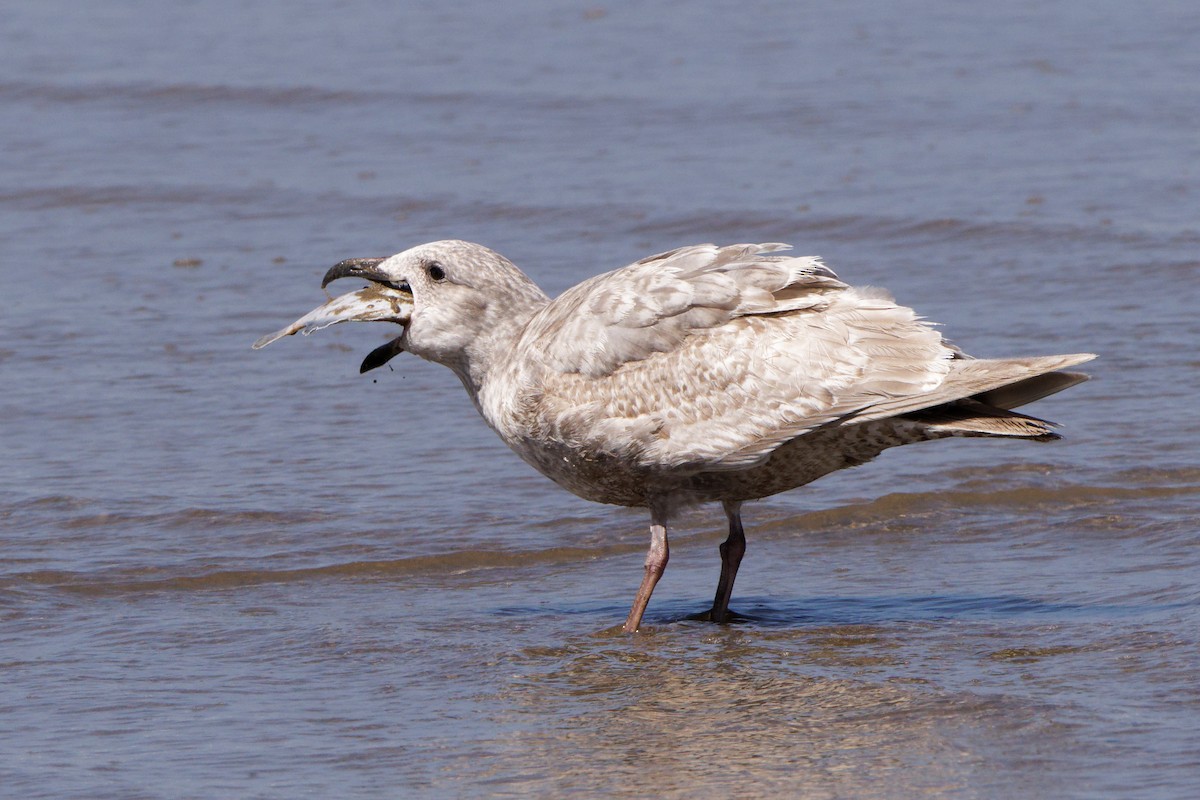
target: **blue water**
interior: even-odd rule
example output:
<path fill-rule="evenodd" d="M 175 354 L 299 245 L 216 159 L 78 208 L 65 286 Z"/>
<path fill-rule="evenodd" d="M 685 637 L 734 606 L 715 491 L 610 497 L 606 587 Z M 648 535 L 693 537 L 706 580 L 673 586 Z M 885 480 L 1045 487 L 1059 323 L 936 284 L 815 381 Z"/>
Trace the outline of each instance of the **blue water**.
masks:
<path fill-rule="evenodd" d="M 1198 460 L 1196 291 L 1200 284 L 1200 11 L 1185 3 L 836 4 L 732 3 L 642 5 L 312 3 L 26 3 L 0 8 L 0 797 L 249 797 L 1192 797 L 1200 787 Z M 712 595 L 723 518 L 714 508 L 688 513 L 672 537 L 672 559 L 639 636 L 616 634 L 640 577 L 646 537 L 644 512 L 586 504 L 531 471 L 494 439 L 448 371 L 405 356 L 364 377 L 357 364 L 389 334 L 375 326 L 344 326 L 253 353 L 248 345 L 321 302 L 320 276 L 342 257 L 383 255 L 446 236 L 476 240 L 506 254 L 551 293 L 648 254 L 695 242 L 786 241 L 823 258 L 849 283 L 885 285 L 976 356 L 1096 351 L 1092 381 L 1029 409 L 1064 424 L 1061 443 L 953 442 L 891 451 L 872 464 L 746 508 L 749 547 L 733 603 L 749 619 L 726 627 L 687 621 Z"/>

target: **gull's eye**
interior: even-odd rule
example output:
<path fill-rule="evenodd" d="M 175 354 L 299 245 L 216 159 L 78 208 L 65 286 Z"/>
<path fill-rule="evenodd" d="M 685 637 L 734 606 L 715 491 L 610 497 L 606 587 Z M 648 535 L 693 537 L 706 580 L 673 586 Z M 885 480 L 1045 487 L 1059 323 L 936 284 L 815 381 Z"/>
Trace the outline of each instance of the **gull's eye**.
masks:
<path fill-rule="evenodd" d="M 440 264 L 433 262 L 428 265 L 427 270 L 429 277 L 436 282 L 440 282 L 445 280 L 446 276 L 445 270 Z"/>

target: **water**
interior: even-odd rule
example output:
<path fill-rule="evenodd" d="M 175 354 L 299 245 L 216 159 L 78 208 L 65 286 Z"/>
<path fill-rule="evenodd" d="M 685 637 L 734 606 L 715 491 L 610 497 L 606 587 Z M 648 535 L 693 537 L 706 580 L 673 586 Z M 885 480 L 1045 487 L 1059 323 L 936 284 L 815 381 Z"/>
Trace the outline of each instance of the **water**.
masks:
<path fill-rule="evenodd" d="M 1200 594 L 1197 323 L 1200 15 L 1191 4 L 797 4 L 746 2 L 652 7 L 398 3 L 63 3 L 50 0 L 0 9 L 0 242 L 0 795 L 13 798 L 334 797 L 1193 797 L 1200 787 Z M 697 241 L 792 241 L 854 283 L 886 285 L 976 355 L 1095 351 L 1094 380 L 1031 409 L 1066 426 L 1060 443 L 955 442 L 908 448 L 747 509 L 749 548 L 733 603 L 750 620 L 720 627 L 685 620 L 712 596 L 723 520 L 715 508 L 684 517 L 642 635 L 619 635 L 647 542 L 644 513 L 583 503 L 531 472 L 489 434 L 449 372 L 405 356 L 362 378 L 358 360 L 390 333 L 352 325 L 252 352 L 249 344 L 320 302 L 319 278 L 332 262 L 452 236 L 480 241 L 510 256 L 550 292 L 650 253 Z"/>

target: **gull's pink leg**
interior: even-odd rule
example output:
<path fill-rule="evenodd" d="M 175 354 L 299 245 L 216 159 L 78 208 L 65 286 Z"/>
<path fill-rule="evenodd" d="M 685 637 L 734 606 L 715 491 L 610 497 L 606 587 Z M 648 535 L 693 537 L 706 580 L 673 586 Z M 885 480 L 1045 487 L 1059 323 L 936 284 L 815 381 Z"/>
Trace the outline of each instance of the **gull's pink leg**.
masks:
<path fill-rule="evenodd" d="M 662 575 L 669 559 L 669 551 L 666 526 L 652 513 L 651 542 L 645 561 L 645 573 L 632 607 L 623 629 L 629 634 L 637 631 L 655 586 Z"/>

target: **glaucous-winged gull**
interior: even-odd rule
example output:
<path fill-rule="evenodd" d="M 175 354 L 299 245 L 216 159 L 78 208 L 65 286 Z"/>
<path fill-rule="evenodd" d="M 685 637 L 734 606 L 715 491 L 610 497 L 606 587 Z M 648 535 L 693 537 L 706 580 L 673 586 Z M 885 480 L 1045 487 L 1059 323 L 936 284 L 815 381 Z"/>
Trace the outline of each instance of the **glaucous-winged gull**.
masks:
<path fill-rule="evenodd" d="M 745 543 L 740 514 L 741 503 L 801 486 L 835 470 L 864 463 L 891 446 L 952 437 L 1058 438 L 1051 423 L 1010 410 L 1084 381 L 1087 376 L 1062 370 L 1095 357 L 1083 354 L 997 359 L 973 359 L 944 341 L 935 328 L 881 290 L 849 287 L 816 257 L 788 257 L 782 244 L 695 245 L 662 253 L 585 281 L 552 300 L 506 258 L 478 244 L 452 240 L 424 244 L 391 257 L 342 260 L 325 274 L 322 287 L 339 278 L 365 279 L 367 287 L 335 298 L 253 346 L 258 349 L 286 335 L 352 320 L 393 322 L 404 328 L 399 336 L 368 354 L 360 371 L 379 367 L 403 350 L 449 367 L 458 375 L 482 417 L 519 456 L 561 486 L 590 501 L 649 508 L 652 537 L 644 576 L 623 629 L 635 632 L 668 558 L 667 526 L 675 510 L 694 502 L 721 501 L 729 523 L 716 597 L 705 618 L 724 622 Z"/>

